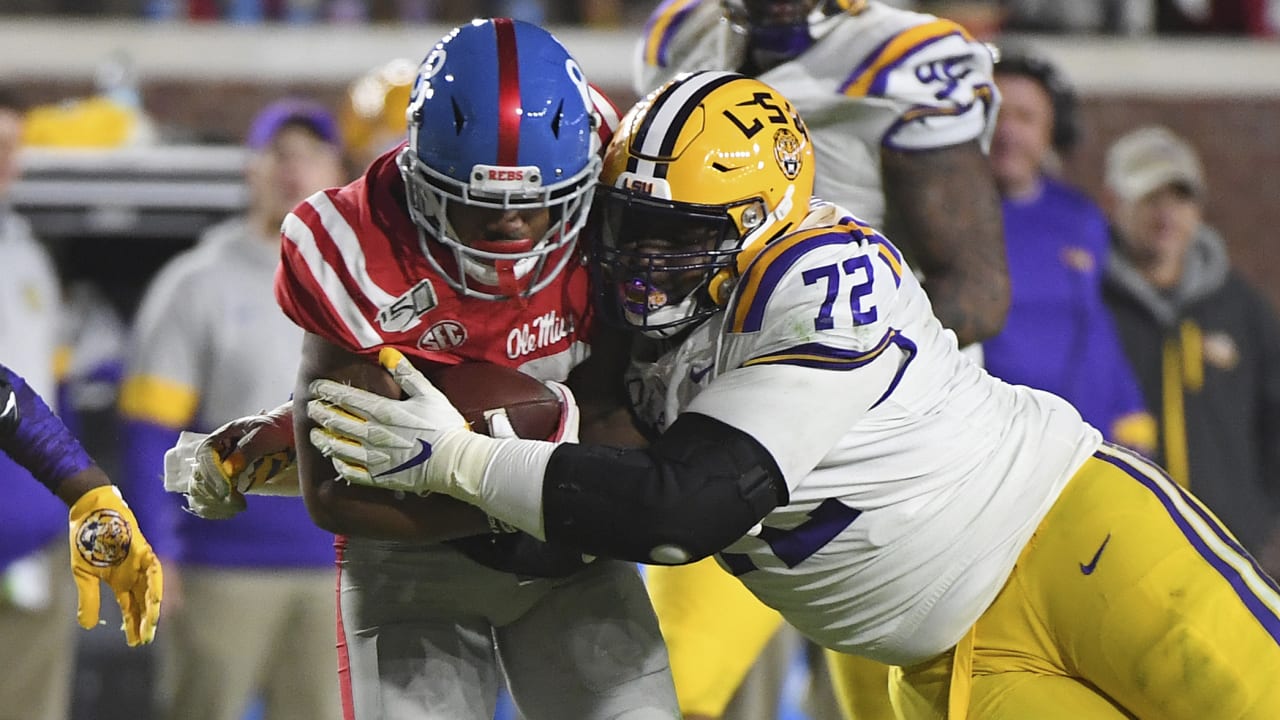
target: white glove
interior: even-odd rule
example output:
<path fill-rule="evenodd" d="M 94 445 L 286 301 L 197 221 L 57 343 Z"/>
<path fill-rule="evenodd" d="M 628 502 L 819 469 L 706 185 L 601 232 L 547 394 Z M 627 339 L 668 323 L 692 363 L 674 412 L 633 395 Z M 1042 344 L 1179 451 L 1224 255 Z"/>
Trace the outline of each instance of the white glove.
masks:
<path fill-rule="evenodd" d="M 378 359 L 409 397 L 404 400 L 393 399 L 327 379 L 314 380 L 309 387 L 312 398 L 307 404 L 308 415 L 319 427 L 311 429 L 310 441 L 324 455 L 330 458 L 341 477 L 351 483 L 418 494 L 441 492 L 470 502 L 475 499 L 489 461 L 502 441 L 472 432 L 460 412 L 398 350 L 383 347 Z"/>
<path fill-rule="evenodd" d="M 224 519 L 236 515 L 246 508 L 245 494 L 296 496 L 300 494 L 293 437 L 291 404 L 285 404 L 268 413 L 240 418 L 225 424 L 209 435 L 189 432 L 181 433 L 177 445 L 166 452 L 164 484 L 167 491 L 184 494 L 188 511 L 205 519 Z"/>
<path fill-rule="evenodd" d="M 185 431 L 180 434 L 177 444 L 164 454 L 164 486 L 166 491 L 183 494 L 186 499 L 186 510 L 204 519 L 224 519 L 232 517 L 245 509 L 246 505 L 243 495 L 232 491 L 230 479 L 220 467 L 221 461 L 207 441 L 210 435 Z"/>

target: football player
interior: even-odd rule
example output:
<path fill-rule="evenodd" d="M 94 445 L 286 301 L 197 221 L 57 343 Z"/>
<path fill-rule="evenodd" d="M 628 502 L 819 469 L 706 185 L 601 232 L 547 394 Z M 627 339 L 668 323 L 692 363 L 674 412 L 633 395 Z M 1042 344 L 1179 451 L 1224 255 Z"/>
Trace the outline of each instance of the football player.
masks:
<path fill-rule="evenodd" d="M 134 646 L 153 642 L 158 622 L 163 589 L 163 568 L 120 492 L 72 434 L 20 375 L 0 364 L 0 450 L 19 463 L 69 507 L 71 568 L 78 594 L 77 621 L 85 630 L 98 625 L 100 582 L 107 582 L 121 608 L 127 645 Z"/>
<path fill-rule="evenodd" d="M 635 367 L 639 413 L 662 432 L 648 449 L 633 449 L 477 436 L 441 394 L 397 352 L 384 350 L 381 359 L 408 397 L 396 400 L 324 379 L 312 383 L 307 411 L 320 426 L 309 435 L 349 482 L 370 487 L 458 498 L 534 535 L 600 556 L 668 566 L 714 555 L 720 566 L 805 635 L 828 648 L 894 665 L 890 693 L 903 718 L 1273 718 L 1280 710 L 1280 593 L 1215 517 L 1150 461 L 1107 443 L 1068 403 L 1050 394 L 994 379 L 957 348 L 896 245 L 844 209 L 815 198 L 811 135 L 785 97 L 759 81 L 729 72 L 704 72 L 678 78 L 631 109 L 609 146 L 599 187 L 602 232 L 592 256 L 617 316 L 639 335 L 664 339 L 666 351 Z M 425 460 L 408 462 L 425 446 Z"/>
<path fill-rule="evenodd" d="M 424 365 L 482 361 L 513 367 L 544 381 L 562 381 L 588 356 L 593 330 L 586 268 L 576 243 L 589 213 L 604 144 L 618 117 L 557 39 L 531 24 L 500 18 L 474 21 L 449 32 L 420 65 L 408 108 L 408 142 L 376 159 L 361 178 L 343 188 L 317 193 L 286 218 L 276 297 L 287 315 L 306 331 L 293 422 L 304 439 L 312 426 L 302 409 L 310 381 L 322 377 L 399 396 L 400 390 L 371 358 L 391 347 Z M 304 441 L 295 464 L 306 505 L 318 525 L 339 534 L 339 646 L 347 719 L 491 719 L 502 679 L 527 720 L 679 717 L 664 644 L 636 566 L 555 549 L 443 494 L 425 497 L 343 483 L 328 462 Z M 289 459 L 288 410 L 241 422 L 169 458 L 169 466 L 205 463 L 189 497 L 202 512 L 244 491 L 254 492 Z M 284 462 L 261 464 L 263 453 Z M 567 411 L 563 431 L 575 424 Z"/>
<path fill-rule="evenodd" d="M 815 181 L 818 195 L 847 208 L 875 227 L 883 227 L 919 270 L 938 317 L 972 353 L 1002 328 L 1010 301 L 999 195 L 984 152 L 993 131 L 998 105 L 989 50 L 954 22 L 865 0 L 667 0 L 652 13 L 637 52 L 635 88 L 643 95 L 683 71 L 728 70 L 755 76 L 782 92 L 808 121 L 819 169 Z M 756 655 L 781 624 L 777 614 L 763 608 L 708 562 L 687 566 L 652 569 L 647 578 L 669 647 L 678 689 L 686 715 L 719 717 Z M 834 655 L 836 688 L 847 713 L 864 720 L 885 720 L 893 716 L 880 691 L 886 670 Z"/>

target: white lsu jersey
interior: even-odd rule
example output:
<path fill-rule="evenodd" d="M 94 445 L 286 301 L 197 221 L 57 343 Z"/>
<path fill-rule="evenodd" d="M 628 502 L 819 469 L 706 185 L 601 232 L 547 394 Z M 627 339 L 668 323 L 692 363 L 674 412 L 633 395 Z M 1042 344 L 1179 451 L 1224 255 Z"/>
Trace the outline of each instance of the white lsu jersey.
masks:
<path fill-rule="evenodd" d="M 914 151 L 947 147 L 977 139 L 987 148 L 999 103 L 992 75 L 993 60 L 989 49 L 952 21 L 871 2 L 861 9 L 838 13 L 810 25 L 815 44 L 795 58 L 756 76 L 789 99 L 811 130 L 817 165 L 815 194 L 850 209 L 877 228 L 883 225 L 885 204 L 880 176 L 880 147 Z M 746 61 L 746 37 L 725 20 L 719 0 L 668 0 L 653 13 L 636 57 L 635 90 L 643 96 L 680 73 L 702 70 L 740 70 Z"/>
<path fill-rule="evenodd" d="M 1064 399 L 992 378 L 958 350 L 954 335 L 936 321 L 924 292 L 894 245 L 837 206 L 815 201 L 799 231 L 768 244 L 739 279 L 726 307 L 656 362 L 633 365 L 630 380 L 640 416 L 664 430 L 685 410 L 709 415 L 750 434 L 772 454 L 786 481 L 791 497 L 750 533 L 717 555 L 722 565 L 803 633 L 825 646 L 900 666 L 919 662 L 954 645 L 994 599 L 1031 534 L 1074 472 L 1100 444 L 1101 438 Z"/>

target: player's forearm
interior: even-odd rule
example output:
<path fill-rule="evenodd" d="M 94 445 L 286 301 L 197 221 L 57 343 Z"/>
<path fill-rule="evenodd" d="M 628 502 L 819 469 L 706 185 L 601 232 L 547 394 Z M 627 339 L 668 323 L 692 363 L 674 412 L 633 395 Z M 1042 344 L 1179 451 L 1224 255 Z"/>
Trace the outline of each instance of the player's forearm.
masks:
<path fill-rule="evenodd" d="M 468 498 L 498 518 L 530 534 L 593 555 L 644 563 L 679 564 L 694 561 L 723 549 L 743 535 L 774 508 L 786 502 L 788 494 L 779 470 L 767 451 L 749 435 L 712 418 L 687 412 L 649 449 L 625 449 L 564 443 L 540 453 L 541 442 L 520 440 L 505 442 L 494 452 L 482 477 L 466 484 L 478 489 Z"/>
<path fill-rule="evenodd" d="M 57 493 L 64 481 L 92 466 L 93 462 L 81 444 L 38 395 L 28 386 L 23 378 L 10 370 L 0 365 L 0 372 L 4 373 L 6 395 L 12 396 L 0 401 L 7 404 L 12 399 L 14 423 L 0 440 L 0 449 L 25 468 L 51 491 Z"/>
<path fill-rule="evenodd" d="M 579 426 L 579 440 L 587 444 L 599 444 L 623 447 L 642 447 L 648 445 L 650 440 L 637 425 L 630 408 L 630 401 L 623 379 L 630 357 L 631 338 L 619 330 L 608 326 L 597 328 L 592 337 L 592 354 L 587 360 L 574 368 L 567 381 L 575 397 L 580 415 Z"/>
<path fill-rule="evenodd" d="M 110 480 L 104 471 L 96 465 L 91 465 L 66 478 L 59 484 L 55 492 L 60 499 L 70 508 L 85 493 L 94 488 L 111 484 Z"/>
<path fill-rule="evenodd" d="M 317 378 L 329 378 L 363 388 L 380 388 L 385 392 L 393 392 L 394 383 L 378 364 L 309 333 L 305 336 L 298 382 L 294 391 L 292 421 L 300 488 L 308 511 L 317 526 L 335 534 L 393 540 L 432 542 L 489 532 L 487 517 L 479 510 L 445 496 L 408 496 L 385 490 L 351 485 L 338 478 L 332 463 L 312 446 L 308 436 L 314 425 L 307 415 L 306 406 L 310 382 Z"/>
<path fill-rule="evenodd" d="M 1011 302 L 1000 199 L 985 156 L 975 141 L 944 149 L 910 153 L 887 150 L 882 152 L 882 170 L 888 208 L 886 223 L 888 236 L 905 249 L 912 263 L 924 276 L 924 285 L 938 320 L 956 333 L 962 345 L 980 341 L 995 335 L 1003 326 Z"/>
<path fill-rule="evenodd" d="M 1004 324 L 1008 309 L 1008 287 L 998 275 L 982 270 L 976 272 L 945 273 L 928 276 L 924 285 L 935 313 L 942 325 L 955 333 L 961 346 L 984 341 L 998 334 Z"/>
<path fill-rule="evenodd" d="M 303 493 L 310 515 L 319 527 L 335 534 L 411 542 L 437 542 L 487 533 L 490 529 L 485 514 L 472 506 L 442 495 L 422 497 L 408 496 L 399 497 L 391 492 L 348 485 L 341 480 L 330 479 Z"/>
<path fill-rule="evenodd" d="M 349 484 L 338 478 L 331 463 L 304 440 L 298 446 L 299 479 L 304 500 L 309 513 L 317 526 L 331 533 L 377 539 L 416 542 L 434 542 L 490 532 L 485 513 L 471 506 L 443 495 L 417 496 Z M 311 426 L 304 414 L 294 410 L 303 420 L 295 425 L 295 437 L 306 438 Z"/>

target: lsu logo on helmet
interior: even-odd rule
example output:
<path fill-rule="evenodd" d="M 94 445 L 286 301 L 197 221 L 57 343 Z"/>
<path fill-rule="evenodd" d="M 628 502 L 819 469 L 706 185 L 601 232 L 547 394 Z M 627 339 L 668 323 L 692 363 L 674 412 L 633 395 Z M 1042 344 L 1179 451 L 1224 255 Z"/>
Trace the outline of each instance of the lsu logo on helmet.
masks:
<path fill-rule="evenodd" d="M 803 146 L 799 138 L 788 128 L 781 128 L 774 134 L 774 157 L 783 173 L 789 180 L 795 180 L 799 175 L 804 161 L 802 152 Z"/>

